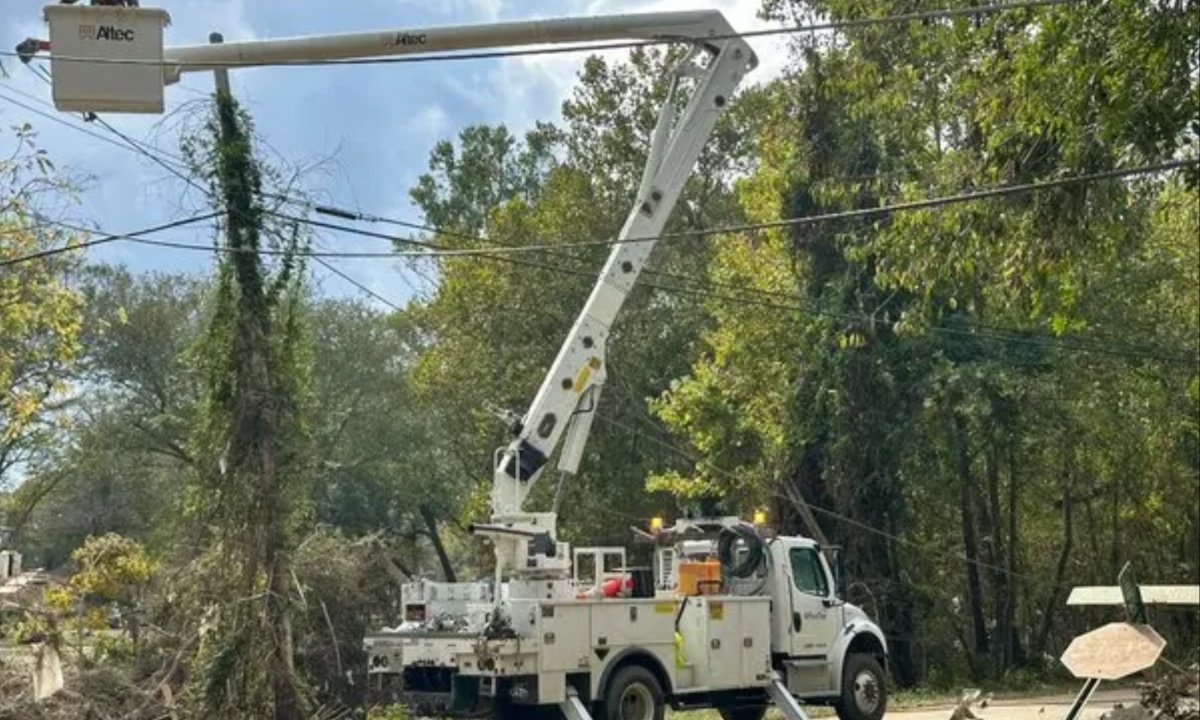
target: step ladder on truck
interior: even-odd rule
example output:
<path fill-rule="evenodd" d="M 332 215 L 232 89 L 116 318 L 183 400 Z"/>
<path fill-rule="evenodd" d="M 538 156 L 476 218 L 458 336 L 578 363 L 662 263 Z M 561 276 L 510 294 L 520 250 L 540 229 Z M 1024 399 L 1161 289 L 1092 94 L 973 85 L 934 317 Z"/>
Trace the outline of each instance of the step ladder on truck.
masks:
<path fill-rule="evenodd" d="M 444 717 L 548 717 L 656 720 L 667 709 L 716 708 L 725 720 L 757 720 L 773 705 L 793 720 L 806 717 L 800 703 L 833 705 L 843 720 L 880 720 L 886 707 L 887 646 L 882 631 L 861 609 L 842 600 L 830 560 L 815 540 L 774 535 L 762 524 L 715 512 L 637 531 L 637 538 L 657 545 L 655 569 L 626 569 L 624 548 L 573 548 L 557 539 L 556 513 L 528 511 L 524 502 L 555 452 L 558 470 L 569 477 L 577 471 L 606 376 L 605 345 L 613 322 L 646 263 L 716 122 L 744 77 L 758 63 L 751 47 L 716 10 L 645 13 L 332 34 L 241 42 L 165 47 L 163 37 L 168 15 L 159 8 L 63 3 L 44 7 L 50 38 L 26 40 L 17 49 L 25 59 L 50 54 L 53 103 L 64 112 L 164 113 L 164 89 L 186 72 L 215 71 L 219 79 L 232 68 L 600 41 L 669 41 L 687 44 L 691 50 L 673 72 L 670 94 L 659 114 L 636 200 L 600 276 L 526 413 L 510 423 L 511 441 L 495 452 L 490 521 L 470 528 L 494 545 L 495 573 L 489 582 L 460 583 L 414 582 L 402 588 L 403 622 L 364 639 L 373 677 L 397 676 L 403 698 L 419 714 Z M 591 559 L 592 573 L 580 572 L 583 559 Z M 674 98 L 687 94 L 682 110 Z"/>

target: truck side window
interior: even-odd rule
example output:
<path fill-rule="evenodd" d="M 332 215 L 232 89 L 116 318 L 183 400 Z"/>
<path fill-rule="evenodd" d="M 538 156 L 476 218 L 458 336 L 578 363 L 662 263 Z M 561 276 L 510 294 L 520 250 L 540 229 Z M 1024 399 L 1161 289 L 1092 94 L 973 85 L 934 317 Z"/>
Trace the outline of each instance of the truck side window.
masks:
<path fill-rule="evenodd" d="M 810 548 L 792 548 L 789 555 L 794 579 L 797 589 L 805 593 L 823 597 L 828 596 L 828 585 L 817 552 Z"/>

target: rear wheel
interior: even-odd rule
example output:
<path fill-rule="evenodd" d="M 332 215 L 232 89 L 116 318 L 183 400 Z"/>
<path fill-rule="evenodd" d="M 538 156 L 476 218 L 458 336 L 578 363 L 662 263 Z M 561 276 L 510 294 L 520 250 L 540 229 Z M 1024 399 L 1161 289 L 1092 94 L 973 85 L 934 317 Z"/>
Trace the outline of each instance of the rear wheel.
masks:
<path fill-rule="evenodd" d="M 881 720 L 886 710 L 887 700 L 886 680 L 882 668 L 877 660 L 872 655 L 857 653 L 847 656 L 843 670 L 841 697 L 835 705 L 835 709 L 840 720 Z"/>
<path fill-rule="evenodd" d="M 604 692 L 604 699 L 598 714 L 599 720 L 665 720 L 665 703 L 663 689 L 654 674 L 643 666 L 630 664 L 617 669 L 609 681 Z"/>

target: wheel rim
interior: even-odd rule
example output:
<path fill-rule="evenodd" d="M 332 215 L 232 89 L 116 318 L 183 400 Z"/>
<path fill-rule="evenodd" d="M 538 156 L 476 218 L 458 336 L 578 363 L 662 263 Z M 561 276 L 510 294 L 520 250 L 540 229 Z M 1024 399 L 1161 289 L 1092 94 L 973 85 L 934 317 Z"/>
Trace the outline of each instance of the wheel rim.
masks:
<path fill-rule="evenodd" d="M 635 683 L 626 687 L 620 696 L 620 720 L 654 720 L 654 697 L 646 686 L 639 683 Z"/>
<path fill-rule="evenodd" d="M 879 686 L 873 673 L 864 670 L 856 675 L 854 682 L 854 694 L 856 705 L 861 712 L 868 715 L 875 712 L 879 704 Z"/>

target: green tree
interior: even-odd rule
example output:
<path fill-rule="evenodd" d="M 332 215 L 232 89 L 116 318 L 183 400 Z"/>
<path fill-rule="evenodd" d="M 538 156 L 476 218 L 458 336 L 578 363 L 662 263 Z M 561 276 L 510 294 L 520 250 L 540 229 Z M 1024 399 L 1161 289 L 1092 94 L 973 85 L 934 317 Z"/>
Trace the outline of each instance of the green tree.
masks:
<path fill-rule="evenodd" d="M 0 487 L 10 480 L 15 468 L 33 460 L 42 446 L 46 425 L 69 392 L 63 376 L 78 356 L 83 301 L 70 282 L 79 258 L 59 250 L 78 241 L 77 237 L 47 221 L 41 209 L 68 196 L 72 188 L 55 170 L 44 150 L 36 146 L 34 129 L 27 125 L 12 129 L 13 151 L 0 160 L 0 353 Z"/>
<path fill-rule="evenodd" d="M 819 510 L 830 535 L 850 548 L 852 572 L 870 588 L 893 644 L 901 682 L 963 670 L 944 649 L 957 645 L 972 673 L 1002 672 L 1044 652 L 1068 632 L 1058 615 L 1063 585 L 1080 566 L 1078 516 L 1099 497 L 1082 478 L 1103 477 L 1119 517 L 1144 517 L 1133 501 L 1146 487 L 1119 481 L 1107 448 L 1136 459 L 1124 472 L 1180 478 L 1186 473 L 1178 460 L 1192 442 L 1184 403 L 1149 422 L 1148 433 L 1118 437 L 1126 404 L 1101 414 L 1106 393 L 1143 397 L 1150 386 L 1182 400 L 1192 373 L 1178 371 L 1179 357 L 1194 357 L 1194 340 L 1144 347 L 1155 318 L 1139 291 L 1179 293 L 1189 280 L 1146 273 L 1144 254 L 1164 221 L 1150 212 L 1163 184 L 1156 179 L 1135 184 L 1116 180 L 862 220 L 799 226 L 790 232 L 727 242 L 710 262 L 709 278 L 755 291 L 710 303 L 718 324 L 700 346 L 690 375 L 659 401 L 657 411 L 703 458 L 690 472 L 660 474 L 655 486 L 691 491 L 712 490 L 792 504 L 796 490 Z M 967 191 L 982 185 L 1032 182 L 1166 159 L 1194 144 L 1197 28 L 1180 5 L 1124 2 L 1097 7 L 1062 6 L 961 19 L 854 27 L 798 49 L 803 66 L 772 89 L 757 138 L 759 165 L 738 196 L 752 219 L 770 221 Z M 854 2 L 766 2 L 766 12 L 796 19 L 854 20 L 863 16 Z M 1119 51 L 1136 37 L 1152 61 L 1142 78 L 1139 61 Z M 797 318 L 752 311 L 773 304 Z M 871 12 L 900 14 L 909 8 L 898 3 Z M 1189 538 L 1194 532 L 1182 518 L 1173 526 Z M 1134 380 L 1144 372 L 1156 377 L 1148 386 Z M 1062 544 L 1062 553 L 1043 552 L 1049 542 Z M 1180 316 L 1167 326 L 1196 327 Z M 1170 492 L 1189 492 L 1176 478 Z M 1118 295 L 1109 281 L 1134 291 Z M 1121 327 L 1095 327 L 1121 317 Z"/>
<path fill-rule="evenodd" d="M 150 544 L 155 550 L 171 544 L 177 527 L 170 509 L 195 464 L 187 444 L 199 390 L 199 379 L 184 361 L 183 351 L 198 338 L 209 282 L 184 275 L 166 274 L 133 275 L 121 268 L 88 265 L 80 274 L 79 291 L 86 306 L 79 336 L 80 352 L 68 378 L 89 390 L 71 400 L 70 422 L 47 433 L 43 451 L 29 466 L 27 481 L 18 489 L 10 519 L 30 560 L 56 567 L 87 537 L 115 531 Z"/>
<path fill-rule="evenodd" d="M 505 126 L 470 125 L 460 132 L 458 149 L 450 140 L 439 141 L 430 153 L 429 172 L 420 176 L 410 193 L 411 199 L 422 208 L 427 222 L 437 228 L 475 235 L 483 234 L 487 227 L 487 215 L 490 209 L 515 197 L 532 203 L 539 193 L 542 177 L 556 162 L 555 152 L 561 140 L 560 133 L 552 124 L 538 123 L 519 142 Z"/>

